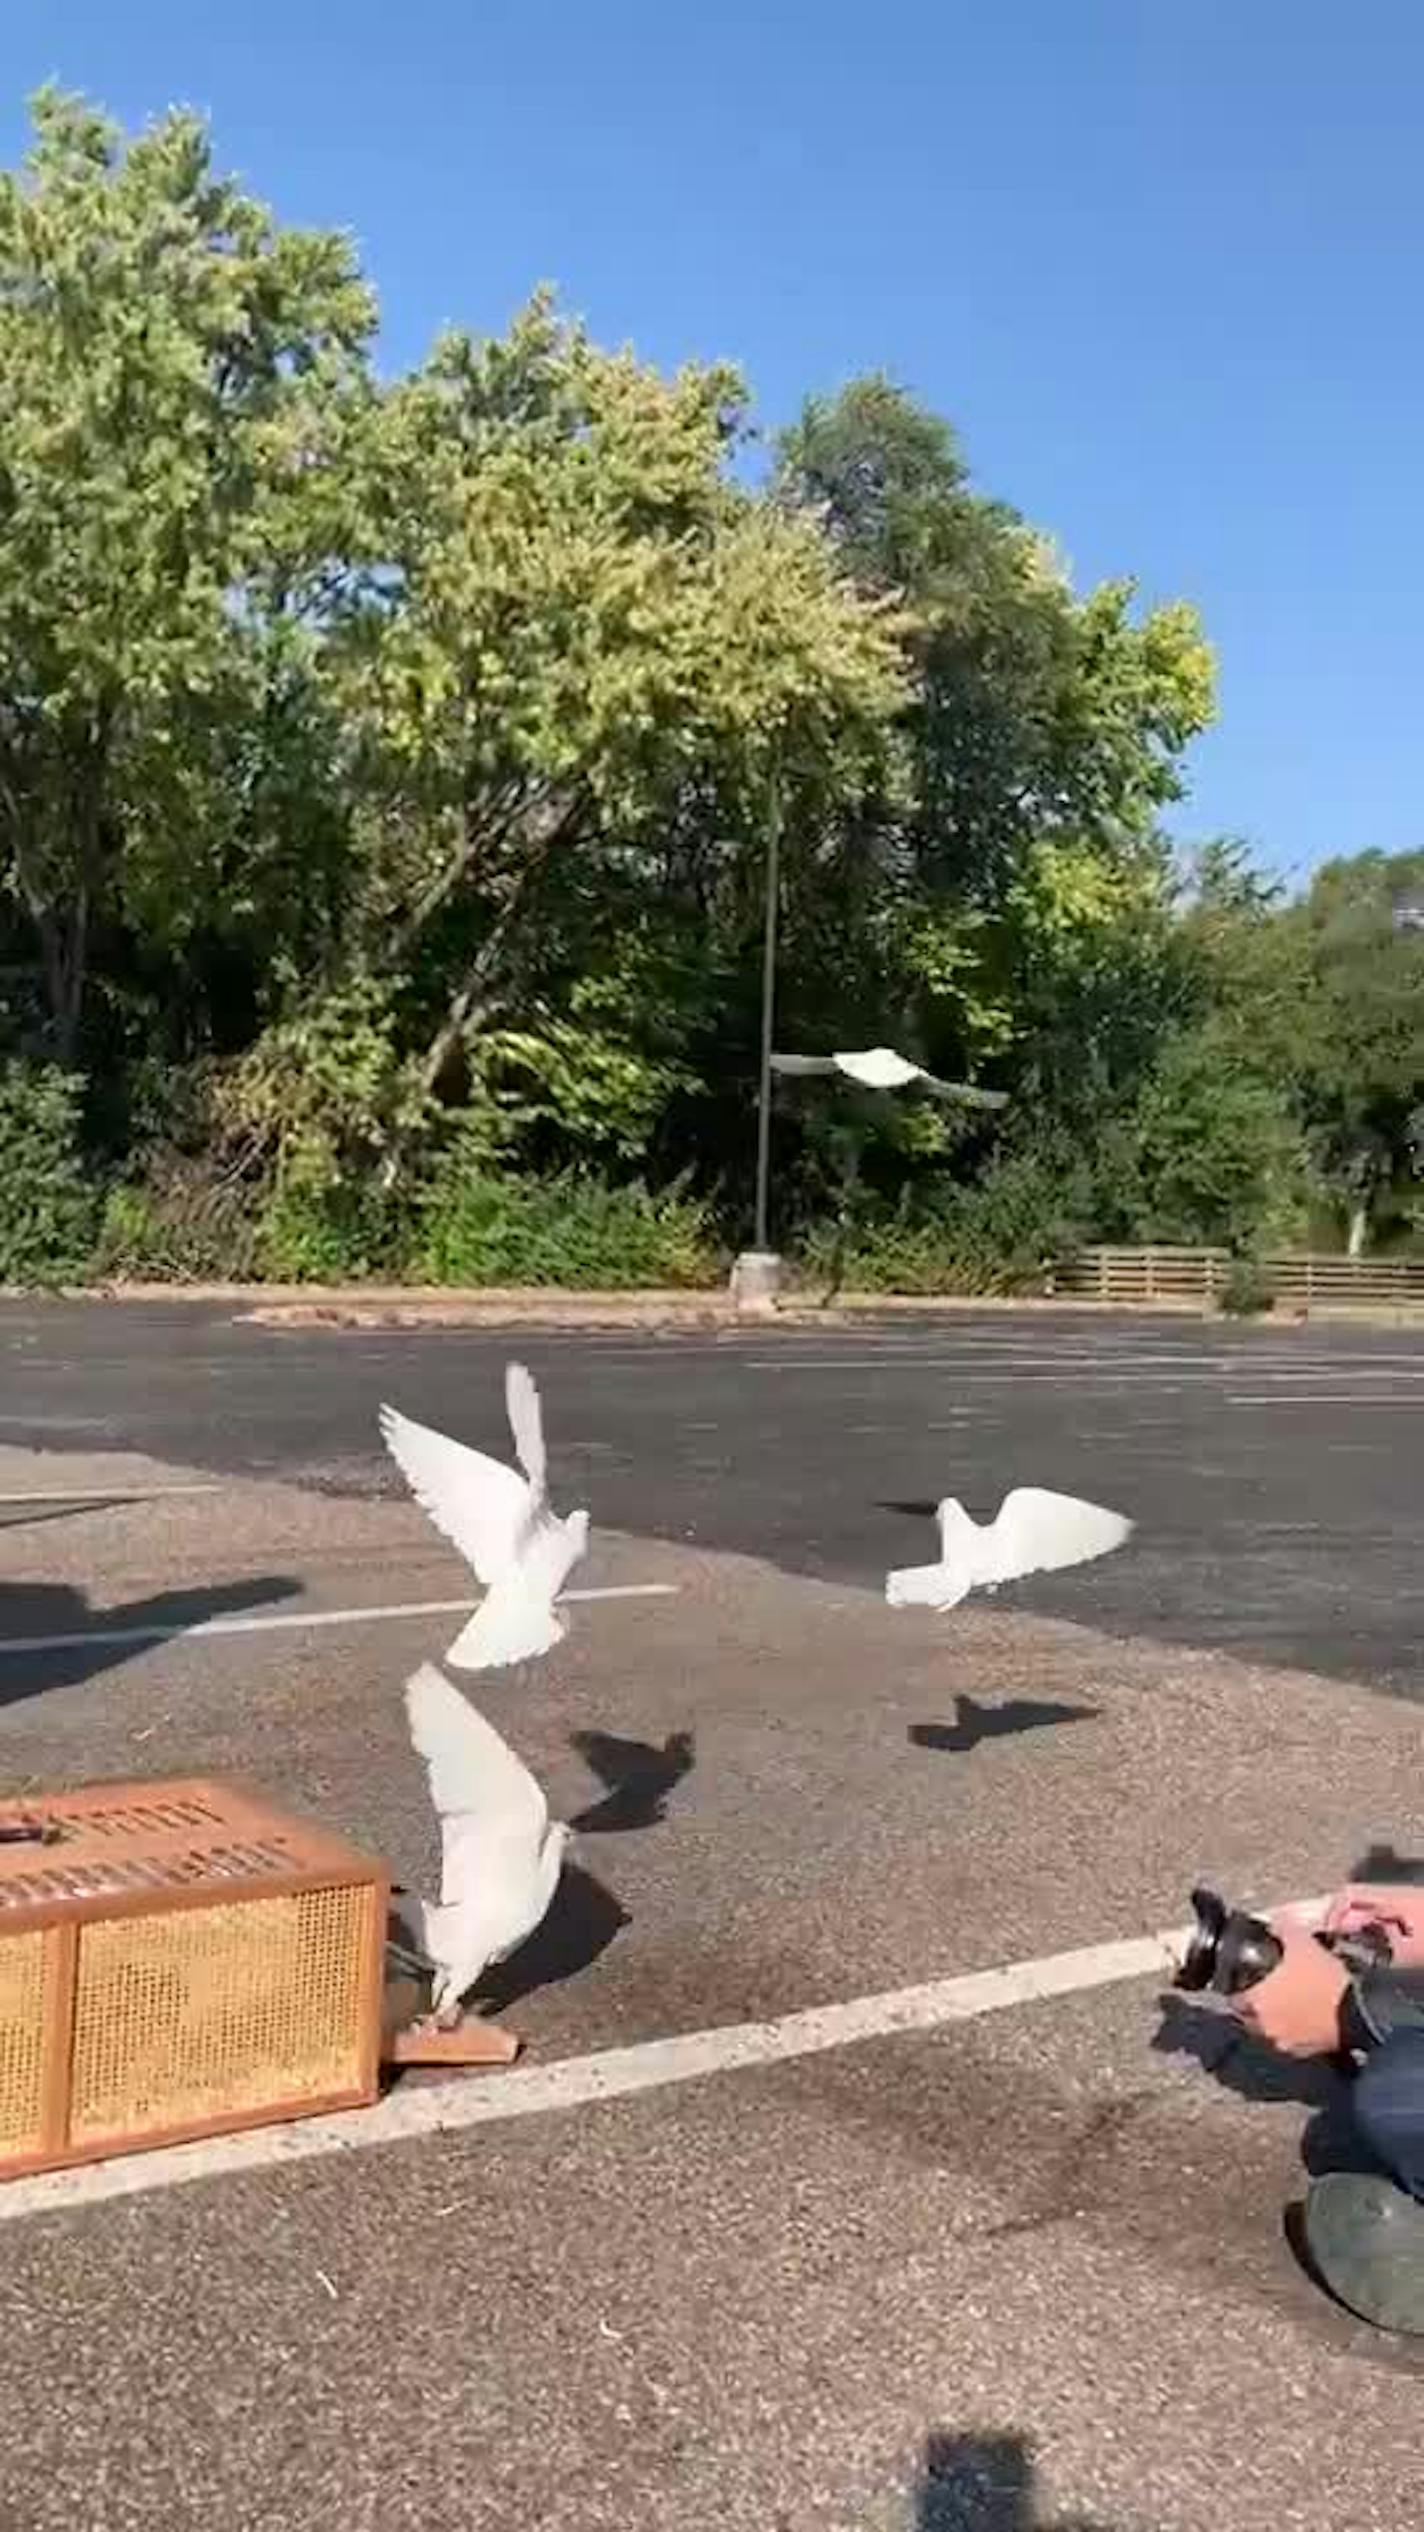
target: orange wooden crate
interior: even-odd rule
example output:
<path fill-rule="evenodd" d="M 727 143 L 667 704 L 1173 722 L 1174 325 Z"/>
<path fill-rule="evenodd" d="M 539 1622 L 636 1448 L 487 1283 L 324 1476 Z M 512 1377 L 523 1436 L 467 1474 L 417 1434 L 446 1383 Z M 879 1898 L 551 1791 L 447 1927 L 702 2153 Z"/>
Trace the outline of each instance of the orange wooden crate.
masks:
<path fill-rule="evenodd" d="M 387 1869 L 325 1830 L 285 1814 L 255 1791 L 223 1780 L 187 1779 L 92 1786 L 0 1805 L 0 2178 L 373 2101 L 379 2081 L 384 1953 L 389 1892 Z M 44 1841 L 14 1836 L 29 1823 L 44 1827 Z"/>

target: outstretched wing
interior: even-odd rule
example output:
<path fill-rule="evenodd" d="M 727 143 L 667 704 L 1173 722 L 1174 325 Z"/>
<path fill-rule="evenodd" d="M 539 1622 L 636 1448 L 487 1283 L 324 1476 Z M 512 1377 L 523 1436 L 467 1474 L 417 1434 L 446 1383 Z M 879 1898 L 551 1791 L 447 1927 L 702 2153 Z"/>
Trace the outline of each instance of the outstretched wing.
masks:
<path fill-rule="evenodd" d="M 496 1884 L 506 1875 L 522 1883 L 531 1870 L 548 1827 L 548 1802 L 535 1777 L 482 1714 L 431 1663 L 425 1663 L 406 1683 L 405 1698 L 412 1743 L 426 1765 L 431 1801 L 440 1822 L 442 1845 L 442 1904 L 451 1905 L 469 1897 L 476 1883 Z"/>
<path fill-rule="evenodd" d="M 480 1582 L 487 1587 L 513 1562 L 529 1523 L 532 1490 L 515 1471 L 480 1452 L 409 1419 L 385 1404 L 379 1409 L 379 1424 L 383 1439 L 419 1503 L 435 1525 L 467 1559 Z"/>
<path fill-rule="evenodd" d="M 528 1480 L 530 1491 L 529 1515 L 532 1520 L 542 1508 L 547 1493 L 547 1466 L 539 1393 L 531 1375 L 524 1365 L 512 1362 L 506 1370 L 506 1405 L 518 1460 Z"/>
<path fill-rule="evenodd" d="M 1005 1582 L 1037 1572 L 1065 1568 L 1100 1556 L 1120 1546 L 1133 1529 L 1132 1521 L 1113 1511 L 1042 1488 L 1013 1489 L 1006 1497 L 988 1534 L 993 1544 L 993 1581 Z"/>

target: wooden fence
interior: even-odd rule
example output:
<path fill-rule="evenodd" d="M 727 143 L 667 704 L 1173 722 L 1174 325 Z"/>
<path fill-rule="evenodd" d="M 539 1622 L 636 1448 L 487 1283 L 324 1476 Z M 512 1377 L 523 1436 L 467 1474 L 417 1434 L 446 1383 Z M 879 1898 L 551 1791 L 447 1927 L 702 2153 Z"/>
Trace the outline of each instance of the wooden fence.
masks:
<path fill-rule="evenodd" d="M 1169 1246 L 1088 1248 L 1054 1267 L 1051 1288 L 1064 1294 L 1124 1306 L 1149 1304 L 1206 1309 L 1216 1304 L 1233 1261 L 1226 1250 Z M 1351 1259 L 1344 1256 L 1285 1253 L 1263 1257 L 1258 1266 L 1278 1306 L 1315 1312 L 1352 1308 L 1424 1310 L 1424 1259 Z"/>

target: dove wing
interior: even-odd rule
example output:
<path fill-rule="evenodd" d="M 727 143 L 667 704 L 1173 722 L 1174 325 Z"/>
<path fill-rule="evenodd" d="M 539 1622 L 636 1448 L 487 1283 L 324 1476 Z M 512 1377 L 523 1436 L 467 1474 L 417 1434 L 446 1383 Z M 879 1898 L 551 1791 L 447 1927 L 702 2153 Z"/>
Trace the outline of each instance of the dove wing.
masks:
<path fill-rule="evenodd" d="M 539 1392 L 530 1373 L 524 1365 L 512 1362 L 506 1370 L 506 1405 L 517 1457 L 528 1481 L 530 1490 L 529 1514 L 532 1520 L 543 1507 L 547 1490 L 547 1465 Z"/>
<path fill-rule="evenodd" d="M 1004 1582 L 1042 1571 L 1056 1570 L 1094 1559 L 1121 1545 L 1134 1525 L 1125 1516 L 1081 1500 L 1039 1488 L 1014 1489 L 1006 1497 L 988 1535 L 993 1542 L 994 1581 Z"/>
<path fill-rule="evenodd" d="M 532 1507 L 530 1486 L 512 1469 L 383 1405 L 378 1413 L 381 1435 L 416 1499 L 433 1523 L 463 1554 L 486 1588 L 514 1561 L 527 1530 Z"/>
<path fill-rule="evenodd" d="M 459 1904 L 478 1884 L 525 1880 L 532 1874 L 549 1822 L 547 1799 L 535 1777 L 482 1714 L 432 1664 L 426 1663 L 406 1682 L 405 1698 L 412 1744 L 426 1765 L 431 1801 L 440 1823 L 442 1846 L 442 1905 Z"/>

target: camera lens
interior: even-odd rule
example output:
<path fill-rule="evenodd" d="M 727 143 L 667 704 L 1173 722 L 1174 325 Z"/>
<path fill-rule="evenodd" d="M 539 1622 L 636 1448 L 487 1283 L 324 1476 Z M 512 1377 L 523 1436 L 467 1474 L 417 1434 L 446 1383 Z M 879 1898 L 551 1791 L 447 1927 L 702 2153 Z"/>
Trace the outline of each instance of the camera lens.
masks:
<path fill-rule="evenodd" d="M 1192 1891 L 1191 1900 L 1196 1922 L 1175 1984 L 1188 1992 L 1200 1992 L 1209 1986 L 1222 1995 L 1233 1996 L 1258 1983 L 1276 1967 L 1283 1955 L 1283 1945 L 1264 1920 L 1228 1908 L 1219 1896 L 1202 1886 Z"/>

